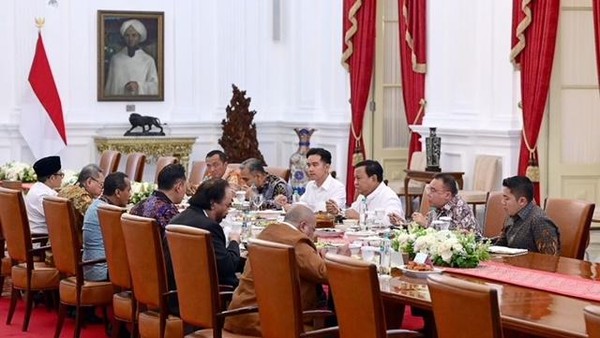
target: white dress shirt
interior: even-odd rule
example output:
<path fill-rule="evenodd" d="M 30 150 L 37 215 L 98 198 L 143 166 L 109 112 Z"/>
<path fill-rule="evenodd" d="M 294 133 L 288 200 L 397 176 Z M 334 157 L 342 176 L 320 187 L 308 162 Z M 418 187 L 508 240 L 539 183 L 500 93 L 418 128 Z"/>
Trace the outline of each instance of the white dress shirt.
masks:
<path fill-rule="evenodd" d="M 350 208 L 359 213 L 359 206 L 362 200 L 366 197 L 367 211 L 374 211 L 377 209 L 383 209 L 384 213 L 383 224 L 387 225 L 391 225 L 388 215 L 391 213 L 395 213 L 404 219 L 404 211 L 400 200 L 395 192 L 389 187 L 385 183 L 381 182 L 376 189 L 367 196 L 359 195 L 356 200 L 352 204 Z"/>
<path fill-rule="evenodd" d="M 328 176 L 319 188 L 314 180 L 308 182 L 305 189 L 305 193 L 300 197 L 299 201 L 311 208 L 314 212 L 321 211 L 326 211 L 325 202 L 330 199 L 336 202 L 340 208 L 344 208 L 346 203 L 346 193 L 344 184 L 334 178 L 329 174 Z"/>
<path fill-rule="evenodd" d="M 43 200 L 44 196 L 55 196 L 59 193 L 42 182 L 36 182 L 26 195 L 24 200 L 27 211 L 31 234 L 47 234 L 48 232 L 46 220 L 43 205 Z"/>

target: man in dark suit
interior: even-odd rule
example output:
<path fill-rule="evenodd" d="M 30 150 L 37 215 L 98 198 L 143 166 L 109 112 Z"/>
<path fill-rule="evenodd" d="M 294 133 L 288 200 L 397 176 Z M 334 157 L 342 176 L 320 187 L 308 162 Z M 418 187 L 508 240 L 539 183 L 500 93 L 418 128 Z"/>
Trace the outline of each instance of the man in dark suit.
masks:
<path fill-rule="evenodd" d="M 240 262 L 240 252 L 239 248 L 240 238 L 240 233 L 230 232 L 229 237 L 229 242 L 227 245 L 225 235 L 220 223 L 227 214 L 233 198 L 233 192 L 230 188 L 228 182 L 222 179 L 214 179 L 203 182 L 195 193 L 188 201 L 190 206 L 185 210 L 171 219 L 170 224 L 181 224 L 203 229 L 209 231 L 211 234 L 215 255 L 218 273 L 219 284 L 229 285 L 235 288 L 238 284 L 238 280 L 235 274 Z M 165 261 L 167 265 L 167 272 L 169 276 L 170 285 L 175 286 L 170 258 L 169 256 Z M 168 250 L 165 250 L 165 254 L 168 254 Z"/>

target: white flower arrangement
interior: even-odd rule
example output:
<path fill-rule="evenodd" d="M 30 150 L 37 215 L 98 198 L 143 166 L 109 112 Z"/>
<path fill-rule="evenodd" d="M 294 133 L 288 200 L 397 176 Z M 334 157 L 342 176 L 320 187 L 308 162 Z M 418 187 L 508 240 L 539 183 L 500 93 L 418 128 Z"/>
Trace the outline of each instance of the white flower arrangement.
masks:
<path fill-rule="evenodd" d="M 147 182 L 131 182 L 132 195 L 130 200 L 132 204 L 136 204 L 143 200 L 147 198 L 151 195 L 153 191 L 157 189 L 157 185 L 153 183 Z"/>
<path fill-rule="evenodd" d="M 34 170 L 32 166 L 28 164 L 20 162 L 15 162 L 13 161 L 0 166 L 0 180 L 19 181 L 26 183 L 31 182 L 37 181 L 37 177 Z"/>
<path fill-rule="evenodd" d="M 408 230 L 399 230 L 395 232 L 395 237 L 392 242 L 392 246 L 395 250 L 405 252 L 412 256 L 418 253 L 425 253 L 430 257 L 434 265 L 464 268 L 476 267 L 480 262 L 489 258 L 488 250 L 490 243 L 477 241 L 474 233 L 448 230 L 436 230 L 433 228 L 424 228 L 416 224 L 408 227 Z"/>
<path fill-rule="evenodd" d="M 63 172 L 64 174 L 64 178 L 63 176 L 61 187 L 65 187 L 68 186 L 73 185 L 77 182 L 79 174 L 80 173 L 73 170 L 64 170 Z"/>

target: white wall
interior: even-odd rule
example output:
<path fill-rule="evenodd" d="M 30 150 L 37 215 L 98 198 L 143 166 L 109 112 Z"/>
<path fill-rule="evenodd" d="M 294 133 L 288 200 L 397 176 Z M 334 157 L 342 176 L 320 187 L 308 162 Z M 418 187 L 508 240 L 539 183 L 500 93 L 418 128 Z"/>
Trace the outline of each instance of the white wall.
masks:
<path fill-rule="evenodd" d="M 0 58 L 0 71 L 9 81 L 0 81 L 0 164 L 11 160 L 34 161 L 33 156 L 18 133 L 21 98 L 31 63 L 37 35 L 34 17 L 45 17 L 46 23 L 42 31 L 46 49 L 60 94 L 67 127 L 68 147 L 60 153 L 65 168 L 76 169 L 96 159 L 93 135 L 121 135 L 128 127 L 126 104 L 135 103 L 137 113 L 156 116 L 167 123 L 167 134 L 199 136 L 191 159 L 203 158 L 207 151 L 217 147 L 226 106 L 231 96 L 231 84 L 235 83 L 252 98 L 251 109 L 258 111 L 255 117 L 261 149 L 269 165 L 287 166 L 289 156 L 297 149 L 297 138 L 292 128 L 297 127 L 312 127 L 318 129 L 313 136 L 312 145 L 326 147 L 332 151 L 335 167 L 343 180 L 345 172 L 349 116 L 347 76 L 340 64 L 341 32 L 341 0 L 331 1 L 307 0 L 302 1 L 260 0 L 245 1 L 223 0 L 171 0 L 92 1 L 58 0 L 58 7 L 49 6 L 46 1 L 22 0 L 6 0 L 0 16 L 0 40 L 4 48 Z M 165 40 L 164 66 L 165 100 L 161 102 L 98 102 L 96 98 L 97 88 L 97 10 L 122 10 L 165 11 Z M 273 23 L 278 14 L 280 22 L 279 39 L 274 40 Z M 273 13 L 274 2 L 281 3 L 279 13 Z"/>
<path fill-rule="evenodd" d="M 425 137 L 429 135 L 428 127 L 438 127 L 437 133 L 442 139 L 441 168 L 447 171 L 464 171 L 466 189 L 471 188 L 475 156 L 482 154 L 502 156 L 502 177 L 516 175 L 520 142 L 521 113 L 516 104 L 520 99 L 518 76 L 509 61 L 512 6 L 511 1 L 429 0 L 427 19 L 428 30 L 426 95 L 427 105 L 423 125 L 412 128 Z"/>

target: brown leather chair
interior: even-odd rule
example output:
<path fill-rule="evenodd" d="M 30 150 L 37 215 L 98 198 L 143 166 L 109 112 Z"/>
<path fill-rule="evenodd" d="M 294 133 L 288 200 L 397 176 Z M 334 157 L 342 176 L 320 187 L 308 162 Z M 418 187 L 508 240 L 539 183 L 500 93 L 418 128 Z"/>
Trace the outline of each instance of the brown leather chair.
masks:
<path fill-rule="evenodd" d="M 20 291 L 26 291 L 25 299 L 26 299 L 25 315 L 21 331 L 27 331 L 33 303 L 32 291 L 47 290 L 54 290 L 59 288 L 59 275 L 58 270 L 47 265 L 43 262 L 34 262 L 34 254 L 42 253 L 49 249 L 49 247 L 32 248 L 32 242 L 40 242 L 47 241 L 47 237 L 39 237 L 32 241 L 27 215 L 22 193 L 16 190 L 0 188 L 0 221 L 3 225 L 3 229 L 9 255 L 16 265 L 12 266 L 11 271 L 12 286 L 11 291 L 11 299 L 6 324 L 10 325 L 16 306 L 16 302 L 20 297 Z"/>
<path fill-rule="evenodd" d="M 3 290 L 4 282 L 6 277 L 11 277 L 12 261 L 5 253 L 5 243 L 6 245 L 5 239 L 3 233 L 1 219 L 0 220 L 0 290 Z"/>
<path fill-rule="evenodd" d="M 594 203 L 580 200 L 557 198 L 547 198 L 545 204 L 545 210 L 549 218 L 553 220 L 559 229 L 560 235 L 560 256 L 579 259 L 584 258 L 586 248 L 589 241 L 590 229 L 591 222 L 595 207 Z"/>
<path fill-rule="evenodd" d="M 146 159 L 146 154 L 135 152 L 128 155 L 126 163 L 125 173 L 129 178 L 131 180 L 137 182 L 143 182 L 143 177 Z"/>
<path fill-rule="evenodd" d="M 290 169 L 285 167 L 265 167 L 265 171 L 270 174 L 277 176 L 281 178 L 286 182 L 288 182 L 290 177 Z"/>
<path fill-rule="evenodd" d="M 503 207 L 502 203 L 503 193 L 500 191 L 494 191 L 490 192 L 486 203 L 485 211 L 484 226 L 483 233 L 484 237 L 491 238 L 499 236 L 502 231 L 505 222 L 508 216 L 506 212 Z"/>
<path fill-rule="evenodd" d="M 162 243 L 158 225 L 154 219 L 136 216 L 125 213 L 121 218 L 121 223 L 133 286 L 133 291 L 138 302 L 138 329 L 141 337 L 148 338 L 179 337 L 183 337 L 183 324 L 180 318 L 168 315 L 168 295 L 175 296 L 173 292 L 169 292 L 167 281 Z"/>
<path fill-rule="evenodd" d="M 158 177 L 161 170 L 169 164 L 178 163 L 178 159 L 176 157 L 172 156 L 162 156 L 157 159 L 156 166 L 156 170 L 155 174 L 154 183 L 158 183 Z"/>
<path fill-rule="evenodd" d="M 502 160 L 500 156 L 486 155 L 476 155 L 474 170 L 472 174 L 473 186 L 473 190 L 460 190 L 458 194 L 462 197 L 465 202 L 473 205 L 473 211 L 476 215 L 476 205 L 486 203 L 488 194 L 496 188 L 501 179 L 501 172 Z"/>
<path fill-rule="evenodd" d="M 121 215 L 128 210 L 109 204 L 99 205 L 98 212 L 99 221 L 102 234 L 110 281 L 117 289 L 112 298 L 114 318 L 112 333 L 112 337 L 118 337 L 122 323 L 131 323 L 133 328 L 132 333 L 132 337 L 137 337 L 136 314 L 136 302 L 132 290 L 131 276 L 125 248 L 125 241 L 123 235 L 121 224 Z"/>
<path fill-rule="evenodd" d="M 102 170 L 105 176 L 118 170 L 119 165 L 121 157 L 121 153 L 117 151 L 111 150 L 105 150 L 102 154 L 100 159 L 99 166 Z"/>
<path fill-rule="evenodd" d="M 23 185 L 22 181 L 11 181 L 3 180 L 5 181 L 1 181 L 1 186 L 5 188 L 10 189 L 22 191 L 23 189 Z"/>
<path fill-rule="evenodd" d="M 587 333 L 589 338 L 600 338 L 600 306 L 589 305 L 584 308 L 584 315 L 586 326 Z"/>
<path fill-rule="evenodd" d="M 241 308 L 229 311 L 223 311 L 223 304 L 219 290 L 218 277 L 214 252 L 210 232 L 189 226 L 171 224 L 166 227 L 166 234 L 177 287 L 180 315 L 184 323 L 205 329 L 194 332 L 194 337 L 247 337 L 242 335 L 235 334 L 222 330 L 225 317 L 258 311 L 256 307 Z"/>
<path fill-rule="evenodd" d="M 419 333 L 407 330 L 386 330 L 386 324 L 379 285 L 376 266 L 370 263 L 335 254 L 327 254 L 326 263 L 329 283 L 335 304 L 335 309 L 339 327 L 339 337 L 348 337 L 381 338 L 390 336 L 397 337 L 421 337 Z M 357 314 L 360 314 L 360 320 L 357 320 Z"/>
<path fill-rule="evenodd" d="M 327 333 L 335 333 L 338 328 L 328 328 L 305 332 L 303 323 L 305 319 L 322 318 L 332 313 L 328 311 L 320 310 L 302 311 L 300 293 L 299 278 L 294 248 L 287 245 L 256 239 L 249 239 L 248 258 L 252 269 L 259 313 L 262 336 L 266 338 L 293 337 L 304 337 L 321 336 Z"/>
<path fill-rule="evenodd" d="M 108 281 L 85 281 L 83 275 L 83 266 L 95 263 L 99 261 L 82 261 L 81 256 L 82 247 L 75 223 L 74 212 L 70 200 L 60 197 L 46 196 L 43 201 L 44 213 L 45 213 L 55 266 L 64 277 L 60 282 L 59 290 L 60 298 L 59 316 L 57 322 L 55 338 L 59 338 L 65 318 L 67 306 L 75 306 L 76 312 L 76 321 L 74 337 L 79 337 L 83 320 L 81 308 L 88 307 L 103 306 L 105 325 L 109 324 L 106 309 L 111 304 L 114 291 L 113 285 Z"/>
<path fill-rule="evenodd" d="M 427 281 L 429 292 L 431 298 L 438 338 L 498 338 L 503 337 L 498 300 L 497 290 L 488 286 L 474 283 L 443 275 L 430 275 Z"/>
<path fill-rule="evenodd" d="M 191 171 L 189 175 L 188 180 L 189 184 L 196 186 L 197 186 L 202 182 L 206 172 L 206 162 L 204 161 L 194 161 L 192 164 Z"/>

